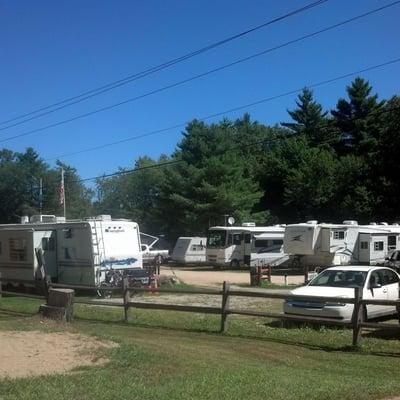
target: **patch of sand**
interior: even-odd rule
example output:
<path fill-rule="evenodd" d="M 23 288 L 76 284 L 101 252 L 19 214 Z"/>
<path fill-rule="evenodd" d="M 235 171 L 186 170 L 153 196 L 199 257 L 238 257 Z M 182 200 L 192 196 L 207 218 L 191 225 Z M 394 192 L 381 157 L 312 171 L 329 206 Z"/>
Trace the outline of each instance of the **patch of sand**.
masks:
<path fill-rule="evenodd" d="M 88 336 L 78 334 L 55 332 L 57 333 L 48 333 L 36 331 L 5 331 L 0 333 L 0 378 L 18 378 L 66 372 L 78 366 L 87 366 L 103 364 L 109 361 L 106 357 L 100 357 L 96 354 L 98 350 L 116 347 L 117 344 L 110 342 L 104 342 Z"/>

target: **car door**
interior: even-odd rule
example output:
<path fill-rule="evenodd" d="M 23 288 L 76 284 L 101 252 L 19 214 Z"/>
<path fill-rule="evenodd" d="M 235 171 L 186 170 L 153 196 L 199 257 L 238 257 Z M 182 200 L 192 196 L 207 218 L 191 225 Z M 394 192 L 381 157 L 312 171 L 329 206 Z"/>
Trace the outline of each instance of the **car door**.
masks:
<path fill-rule="evenodd" d="M 399 277 L 394 271 L 384 268 L 386 269 L 382 269 L 383 279 L 383 285 L 387 290 L 387 296 L 388 300 L 398 300 L 399 296 Z M 383 306 L 382 312 L 386 314 L 391 314 L 396 312 L 396 306 Z"/>
<path fill-rule="evenodd" d="M 388 288 L 383 285 L 383 275 L 382 270 L 374 270 L 370 273 L 365 287 L 363 293 L 363 299 L 380 300 L 387 300 L 388 296 Z M 381 308 L 385 306 L 382 306 L 369 304 L 367 307 L 367 317 L 372 318 L 377 317 L 385 313 L 385 309 Z"/>

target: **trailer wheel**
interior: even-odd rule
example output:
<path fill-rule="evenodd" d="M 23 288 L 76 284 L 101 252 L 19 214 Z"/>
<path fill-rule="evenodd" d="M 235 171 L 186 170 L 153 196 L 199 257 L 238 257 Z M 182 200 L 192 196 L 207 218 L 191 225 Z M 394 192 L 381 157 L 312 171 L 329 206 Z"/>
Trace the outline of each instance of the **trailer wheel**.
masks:
<path fill-rule="evenodd" d="M 112 297 L 112 291 L 107 289 L 108 288 L 111 286 L 110 284 L 106 282 L 102 282 L 100 285 L 100 287 L 97 291 L 98 298 L 109 299 Z"/>
<path fill-rule="evenodd" d="M 230 268 L 233 269 L 239 269 L 240 265 L 239 261 L 236 259 L 235 259 L 231 261 L 230 264 Z"/>

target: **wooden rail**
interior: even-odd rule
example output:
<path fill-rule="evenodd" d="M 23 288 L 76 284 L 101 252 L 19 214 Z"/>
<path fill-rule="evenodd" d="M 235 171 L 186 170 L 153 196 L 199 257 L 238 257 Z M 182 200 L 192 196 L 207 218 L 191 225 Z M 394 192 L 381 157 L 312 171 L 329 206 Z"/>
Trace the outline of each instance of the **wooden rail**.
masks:
<path fill-rule="evenodd" d="M 363 320 L 363 310 L 366 305 L 396 306 L 400 311 L 400 300 L 372 300 L 362 298 L 362 288 L 354 288 L 354 297 L 350 298 L 321 296 L 309 296 L 281 293 L 277 293 L 272 290 L 266 291 L 258 291 L 250 289 L 231 289 L 229 283 L 223 282 L 222 290 L 216 289 L 183 289 L 129 286 L 128 278 L 124 278 L 120 287 L 104 287 L 85 285 L 73 285 L 54 283 L 49 283 L 50 287 L 66 288 L 79 290 L 106 291 L 117 291 L 122 293 L 122 302 L 113 301 L 75 298 L 74 303 L 98 306 L 124 307 L 125 321 L 128 321 L 129 309 L 143 309 L 166 310 L 212 314 L 221 316 L 220 332 L 225 332 L 228 327 L 228 315 L 234 315 L 253 316 L 267 318 L 324 325 L 344 326 L 353 329 L 353 345 L 357 345 L 361 338 L 361 332 L 363 328 L 385 329 L 399 329 L 399 325 L 379 322 L 369 322 Z M 257 298 L 305 301 L 321 303 L 341 303 L 354 305 L 351 321 L 345 321 L 338 319 L 280 313 L 266 312 L 255 310 L 230 308 L 230 300 L 232 296 Z M 144 293 L 142 292 L 204 295 L 221 296 L 221 306 L 201 306 L 140 302 L 131 300 L 131 293 Z M 0 296 L 2 294 L 40 299 L 47 299 L 43 296 L 1 290 L 1 283 L 5 281 L 0 281 Z M 21 283 L 21 281 L 14 281 L 14 283 Z"/>

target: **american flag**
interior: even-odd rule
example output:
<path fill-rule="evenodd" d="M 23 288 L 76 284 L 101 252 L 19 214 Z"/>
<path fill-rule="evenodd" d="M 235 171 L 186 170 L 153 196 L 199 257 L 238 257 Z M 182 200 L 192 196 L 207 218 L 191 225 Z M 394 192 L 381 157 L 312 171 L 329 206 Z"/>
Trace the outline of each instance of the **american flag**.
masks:
<path fill-rule="evenodd" d="M 64 171 L 65 170 L 61 169 L 61 179 L 59 191 L 59 199 L 60 205 L 64 205 L 65 201 L 65 195 L 64 178 Z"/>

